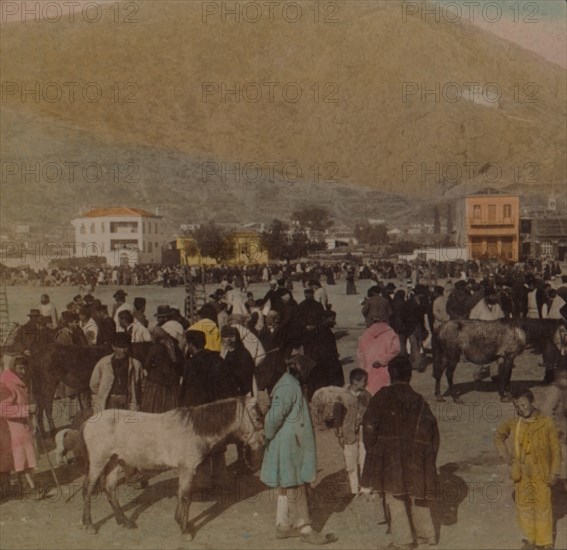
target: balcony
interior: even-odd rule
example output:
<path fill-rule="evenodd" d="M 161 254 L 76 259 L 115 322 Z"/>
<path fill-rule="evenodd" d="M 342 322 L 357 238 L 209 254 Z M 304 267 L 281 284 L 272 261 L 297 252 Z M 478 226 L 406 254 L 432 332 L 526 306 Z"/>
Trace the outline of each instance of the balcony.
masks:
<path fill-rule="evenodd" d="M 513 218 L 499 218 L 490 220 L 486 218 L 474 218 L 468 220 L 468 226 L 472 228 L 493 227 L 516 227 L 516 220 Z"/>

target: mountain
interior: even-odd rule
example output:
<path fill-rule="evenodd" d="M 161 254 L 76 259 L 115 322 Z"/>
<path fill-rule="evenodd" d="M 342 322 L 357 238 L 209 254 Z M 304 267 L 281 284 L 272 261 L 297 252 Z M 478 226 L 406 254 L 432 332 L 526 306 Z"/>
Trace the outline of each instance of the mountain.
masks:
<path fill-rule="evenodd" d="M 328 203 L 342 220 L 358 216 L 407 215 L 415 205 L 469 179 L 464 162 L 479 169 L 489 163 L 499 164 L 504 181 L 530 163 L 537 164 L 537 177 L 525 185 L 564 181 L 566 71 L 528 51 L 467 23 L 423 21 L 420 13 L 402 18 L 402 2 L 333 2 L 337 13 L 319 13 L 319 22 L 304 3 L 298 23 L 291 23 L 276 9 L 272 22 L 265 12 L 259 22 L 235 21 L 228 15 L 204 16 L 204 2 L 137 1 L 136 24 L 116 23 L 109 4 L 99 22 L 90 23 L 77 16 L 74 21 L 3 23 L 1 36 L 3 92 L 2 107 L 2 161 L 9 169 L 2 179 L 2 223 L 11 223 L 25 216 L 45 224 L 74 216 L 83 204 L 125 203 L 142 207 L 164 206 L 175 223 L 221 215 L 230 220 L 265 219 L 288 212 L 300 203 Z M 38 163 L 43 170 L 47 163 L 100 163 L 104 173 L 93 183 L 45 177 L 22 179 L 14 167 Z M 240 182 L 229 174 L 221 181 L 222 163 L 230 167 L 240 162 Z M 136 178 L 112 177 L 115 164 L 125 171 L 137 165 Z M 437 83 L 444 92 L 437 102 L 433 96 L 421 97 L 420 89 L 433 89 Z M 23 85 L 40 87 L 39 100 L 20 94 Z M 296 183 L 294 169 L 283 175 L 282 166 L 300 167 L 302 175 Z M 466 82 L 478 82 L 483 93 L 471 95 Z M 262 168 L 261 175 L 241 172 L 245 164 Z M 474 100 L 449 101 L 456 89 Z M 461 169 L 461 175 L 448 171 L 442 186 L 443 170 L 455 165 Z M 229 91 L 240 87 L 243 95 L 237 103 Z M 74 100 L 64 83 L 77 82 Z M 403 86 L 417 92 L 402 99 Z M 204 165 L 218 172 L 204 178 Z M 491 96 L 496 90 L 502 95 L 496 102 Z M 128 3 L 120 4 L 123 19 Z"/>

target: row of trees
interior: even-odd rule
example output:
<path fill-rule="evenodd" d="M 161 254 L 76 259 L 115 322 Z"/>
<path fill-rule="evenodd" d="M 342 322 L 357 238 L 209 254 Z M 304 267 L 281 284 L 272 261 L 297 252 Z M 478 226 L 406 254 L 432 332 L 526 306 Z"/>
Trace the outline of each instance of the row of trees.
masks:
<path fill-rule="evenodd" d="M 254 257 L 267 249 L 270 259 L 276 259 L 293 260 L 307 255 L 312 252 L 325 249 L 326 245 L 324 240 L 313 239 L 308 236 L 308 232 L 313 231 L 321 232 L 333 225 L 333 220 L 328 210 L 318 207 L 306 207 L 296 211 L 292 215 L 292 220 L 297 222 L 297 227 L 292 227 L 288 224 L 278 219 L 274 219 L 267 229 L 261 234 L 260 250 L 250 247 L 243 246 L 242 252 L 249 262 L 254 262 Z M 185 253 L 189 256 L 201 255 L 213 258 L 219 263 L 224 263 L 234 258 L 237 254 L 235 238 L 231 232 L 220 226 L 212 220 L 185 234 L 192 238 L 185 246 Z"/>

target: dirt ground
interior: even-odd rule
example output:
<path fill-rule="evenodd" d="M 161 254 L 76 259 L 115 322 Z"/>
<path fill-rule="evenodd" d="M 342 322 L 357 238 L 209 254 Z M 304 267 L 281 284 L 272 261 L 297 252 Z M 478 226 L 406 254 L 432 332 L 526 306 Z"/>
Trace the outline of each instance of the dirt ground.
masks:
<path fill-rule="evenodd" d="M 91 512 L 99 534 L 89 535 L 80 529 L 82 501 L 80 490 L 82 475 L 75 465 L 55 468 L 62 490 L 55 488 L 46 455 L 42 453 L 38 470 L 39 482 L 52 488 L 49 498 L 38 502 L 33 494 L 14 494 L 0 505 L 0 548 L 94 549 L 99 548 L 133 549 L 300 548 L 311 547 L 295 539 L 275 540 L 275 499 L 255 474 L 233 476 L 233 481 L 221 492 L 215 493 L 206 477 L 200 477 L 190 517 L 196 521 L 196 534 L 192 542 L 180 535 L 174 516 L 177 481 L 175 471 L 169 471 L 153 476 L 146 491 L 127 485 L 121 486 L 120 499 L 128 515 L 137 521 L 138 529 L 127 530 L 117 525 L 103 495 L 94 500 Z M 414 388 L 425 396 L 438 420 L 441 438 L 438 466 L 441 498 L 432 511 L 439 533 L 438 549 L 511 549 L 520 547 L 521 534 L 515 520 L 512 486 L 492 444 L 492 436 L 499 423 L 513 414 L 513 405 L 500 402 L 494 385 L 488 381 L 473 383 L 474 364 L 460 363 L 454 379 L 463 395 L 464 406 L 452 402 L 438 403 L 433 398 L 434 383 L 430 365 L 425 373 L 416 373 L 412 381 Z M 348 487 L 340 448 L 332 432 L 317 430 L 318 476 L 311 493 L 313 528 L 335 533 L 340 540 L 328 547 L 338 549 L 387 547 L 391 540 L 385 526 L 375 524 L 374 505 L 360 498 L 352 500 L 347 496 Z M 361 323 L 359 303 L 369 284 L 360 281 L 358 296 L 345 296 L 345 282 L 339 280 L 336 286 L 328 288 L 330 301 L 338 313 L 336 329 L 339 349 L 346 373 L 355 366 L 357 340 L 364 328 Z M 35 307 L 41 293 L 47 291 L 60 310 L 76 294 L 77 288 L 34 288 L 8 287 L 8 299 L 12 321 L 22 321 L 30 308 Z M 518 359 L 513 375 L 513 388 L 522 385 L 532 388 L 537 400 L 546 390 L 541 384 L 543 369 L 537 365 L 540 358 L 526 352 Z M 130 286 L 128 300 L 144 295 L 148 300 L 147 315 L 151 320 L 158 304 L 183 305 L 184 290 Z M 567 548 L 567 495 L 558 491 L 555 496 L 556 536 L 555 548 Z M 105 303 L 112 303 L 113 287 L 103 287 L 94 293 Z M 67 421 L 67 410 L 59 403 L 57 424 L 63 426 Z M 250 288 L 258 298 L 266 291 L 265 285 L 254 285 Z M 234 447 L 229 445 L 227 460 L 228 465 L 236 459 Z M 303 289 L 296 284 L 295 299 L 301 299 Z M 53 449 L 53 444 L 47 440 L 39 443 L 45 449 Z"/>

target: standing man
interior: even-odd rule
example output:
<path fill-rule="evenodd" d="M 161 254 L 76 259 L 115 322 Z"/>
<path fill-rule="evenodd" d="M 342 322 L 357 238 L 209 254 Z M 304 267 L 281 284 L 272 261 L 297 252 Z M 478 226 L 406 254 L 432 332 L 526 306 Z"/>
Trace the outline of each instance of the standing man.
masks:
<path fill-rule="evenodd" d="M 123 310 L 118 315 L 119 325 L 123 332 L 125 332 L 129 335 L 131 343 L 152 342 L 152 338 L 149 330 L 136 320 L 130 311 Z"/>
<path fill-rule="evenodd" d="M 387 367 L 390 361 L 400 353 L 400 339 L 393 329 L 386 322 L 380 321 L 376 321 L 360 336 L 357 355 L 359 367 L 364 369 L 368 374 L 368 383 L 367 390 L 373 395 L 377 393 L 380 389 L 389 384 L 389 377 Z"/>
<path fill-rule="evenodd" d="M 118 316 L 120 312 L 125 311 L 132 313 L 134 309 L 132 305 L 126 302 L 126 298 L 127 294 L 124 290 L 118 289 L 113 296 L 115 300 L 115 304 L 113 306 L 113 312 L 112 316 L 114 319 L 116 326 L 116 331 L 120 332 L 124 330 L 120 325 Z"/>
<path fill-rule="evenodd" d="M 96 309 L 96 319 L 98 326 L 96 346 L 111 346 L 115 337 L 116 329 L 115 321 L 108 315 L 108 306 L 100 304 Z"/>
<path fill-rule="evenodd" d="M 39 308 L 41 314 L 45 319 L 47 325 L 51 325 L 53 329 L 57 327 L 59 318 L 58 317 L 57 309 L 53 303 L 50 300 L 49 296 L 46 293 L 41 296 Z"/>
<path fill-rule="evenodd" d="M 534 395 L 528 388 L 515 394 L 513 401 L 518 416 L 505 421 L 494 434 L 494 443 L 502 460 L 510 466 L 510 476 L 514 483 L 514 491 L 518 523 L 523 533 L 523 548 L 553 548 L 553 519 L 551 495 L 551 487 L 559 480 L 561 460 L 561 451 L 557 432 L 552 418 L 542 415 L 536 407 Z M 513 451 L 509 452 L 504 442 L 512 435 Z"/>
<path fill-rule="evenodd" d="M 146 328 L 148 328 L 149 324 L 147 317 L 145 315 L 146 303 L 146 299 L 142 297 L 135 297 L 133 303 L 133 314 L 134 318 L 142 324 Z"/>
<path fill-rule="evenodd" d="M 95 346 L 97 342 L 98 330 L 98 326 L 96 322 L 91 315 L 91 309 L 85 306 L 83 306 L 79 312 L 80 327 L 84 334 L 87 340 L 89 346 Z"/>
<path fill-rule="evenodd" d="M 361 482 L 362 487 L 370 487 L 385 495 L 385 502 L 390 511 L 391 531 L 393 539 L 392 547 L 400 549 L 413 548 L 415 543 L 436 545 L 436 535 L 428 500 L 434 500 L 437 479 L 436 460 L 439 447 L 439 433 L 436 419 L 424 398 L 410 387 L 412 368 L 409 358 L 400 356 L 393 359 L 387 366 L 392 385 L 383 388 L 371 398 L 363 418 L 363 439 L 366 455 Z M 415 542 L 412 532 L 412 523 L 417 537 Z"/>
<path fill-rule="evenodd" d="M 116 333 L 113 345 L 113 353 L 100 359 L 94 368 L 90 382 L 90 387 L 93 394 L 93 405 L 96 412 L 110 408 L 138 410 L 140 402 L 142 371 L 141 363 L 129 355 L 130 337 L 126 332 Z"/>

